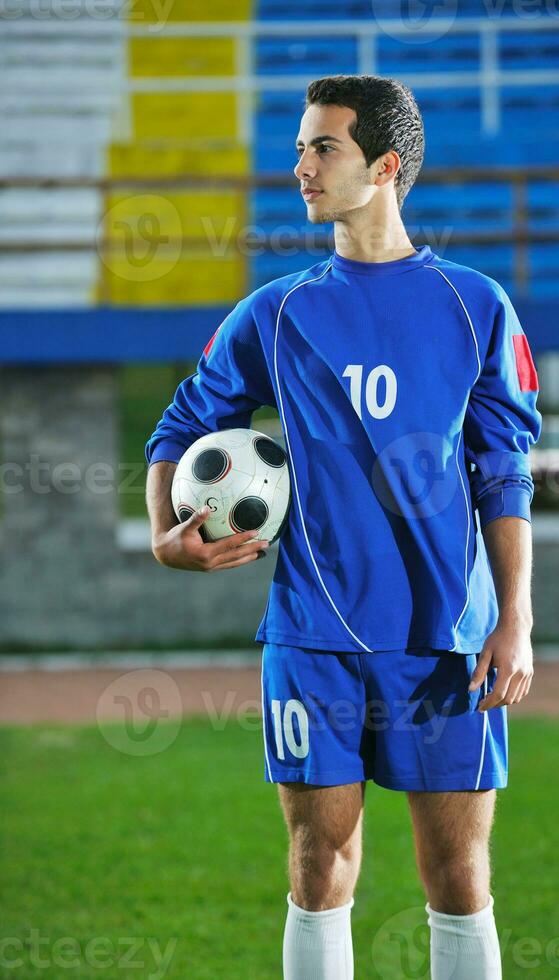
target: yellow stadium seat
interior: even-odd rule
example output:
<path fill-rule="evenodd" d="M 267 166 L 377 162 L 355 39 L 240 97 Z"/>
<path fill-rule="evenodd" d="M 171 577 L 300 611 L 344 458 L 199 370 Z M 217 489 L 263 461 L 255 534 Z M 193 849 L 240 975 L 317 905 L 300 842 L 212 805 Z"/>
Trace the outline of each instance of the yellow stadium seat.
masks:
<path fill-rule="evenodd" d="M 205 142 L 199 146 L 192 145 L 183 147 L 162 141 L 157 143 L 146 142 L 120 143 L 113 144 L 108 148 L 107 171 L 111 177 L 137 177 L 142 178 L 163 177 L 181 177 L 186 175 L 229 176 L 240 176 L 248 174 L 250 166 L 250 152 L 248 146 L 228 141 L 210 146 Z"/>
<path fill-rule="evenodd" d="M 136 23 L 147 23 L 183 22 L 194 21 L 198 22 L 211 21 L 249 21 L 253 15 L 253 0 L 237 0 L 233 3 L 229 0 L 206 0 L 202 3 L 191 0 L 135 0 L 127 7 L 128 19 Z"/>
<path fill-rule="evenodd" d="M 196 238 L 200 243 L 209 244 L 208 229 L 215 228 L 217 234 L 233 219 L 241 223 L 243 219 L 245 206 L 243 192 L 231 190 L 209 190 L 202 188 L 189 191 L 162 190 L 143 192 L 114 192 L 107 195 L 105 211 L 105 235 L 116 241 L 124 241 L 129 231 L 134 235 L 142 233 L 137 230 L 147 216 L 156 222 L 161 234 L 177 238 Z"/>
<path fill-rule="evenodd" d="M 108 193 L 99 250 L 102 257 L 95 301 L 120 305 L 228 304 L 237 301 L 247 289 L 247 259 L 237 247 L 237 238 L 246 222 L 246 190 L 197 188 L 189 189 L 131 189 Z M 176 178 L 194 176 L 244 176 L 250 172 L 250 147 L 239 141 L 239 97 L 233 90 L 222 92 L 132 92 L 129 99 L 130 138 L 122 136 L 107 149 L 106 169 L 109 177 L 138 179 Z M 128 43 L 129 78 L 146 79 L 217 76 L 235 77 L 236 65 L 235 37 L 168 37 L 154 31 L 152 37 L 130 36 Z M 129 21 L 136 23 L 247 21 L 252 15 L 252 3 L 245 0 L 232 4 L 227 0 L 207 0 L 202 6 L 189 0 L 138 0 L 129 7 Z"/>
<path fill-rule="evenodd" d="M 184 252 L 178 262 L 157 261 L 152 272 L 153 277 L 146 280 L 132 281 L 128 278 L 128 265 L 125 257 L 122 261 L 114 257 L 110 270 L 106 268 L 98 284 L 94 301 L 123 306 L 138 305 L 155 306 L 192 304 L 207 305 L 234 303 L 247 292 L 245 262 L 239 257 L 216 258 L 194 252 Z"/>
<path fill-rule="evenodd" d="M 99 242 L 102 264 L 98 298 L 102 302 L 121 304 L 212 303 L 233 302 L 241 295 L 245 280 L 245 258 L 237 249 L 238 236 L 242 233 L 245 217 L 244 193 L 232 191 L 198 191 L 181 193 L 114 193 L 107 196 L 102 233 Z"/>
<path fill-rule="evenodd" d="M 237 102 L 235 94 L 231 92 L 151 92 L 147 93 L 134 93 L 132 97 L 133 136 L 139 140 L 160 139 L 184 141 L 191 139 L 198 141 L 203 140 L 235 139 L 237 132 Z"/>
<path fill-rule="evenodd" d="M 233 38 L 210 37 L 206 38 L 196 37 L 185 38 L 173 37 L 131 37 L 129 41 L 129 57 L 130 73 L 132 77 L 221 76 L 233 76 L 235 69 L 235 43 Z"/>

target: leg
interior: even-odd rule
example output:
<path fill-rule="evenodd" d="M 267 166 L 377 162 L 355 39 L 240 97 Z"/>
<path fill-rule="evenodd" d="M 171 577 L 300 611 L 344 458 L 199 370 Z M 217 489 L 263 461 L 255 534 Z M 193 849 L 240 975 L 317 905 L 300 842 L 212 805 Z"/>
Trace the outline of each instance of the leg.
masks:
<path fill-rule="evenodd" d="M 478 911 L 488 905 L 490 894 L 490 874 L 489 841 L 494 814 L 496 790 L 473 792 L 407 792 L 412 818 L 418 870 L 431 907 L 440 912 L 456 915 L 468 915 Z"/>
<path fill-rule="evenodd" d="M 412 818 L 418 869 L 429 901 L 426 907 L 431 934 L 431 980 L 501 980 L 501 958 L 493 910 L 493 899 L 490 888 L 490 869 L 489 843 L 494 814 L 496 792 L 492 789 L 484 791 L 444 792 L 409 792 L 408 796 Z"/>
<path fill-rule="evenodd" d="M 278 784 L 279 795 L 289 833 L 289 874 L 291 890 L 288 896 L 288 913 L 284 935 L 283 952 L 284 980 L 353 980 L 354 972 L 350 914 L 353 903 L 353 892 L 359 873 L 362 850 L 362 819 L 365 782 L 334 786 L 317 786 L 301 783 Z"/>
<path fill-rule="evenodd" d="M 292 898 L 297 905 L 308 910 L 319 911 L 346 904 L 350 901 L 359 873 L 362 854 L 362 822 L 365 782 L 344 785 L 319 787 L 301 783 L 282 783 L 278 785 L 279 796 L 289 833 L 289 874 Z"/>
<path fill-rule="evenodd" d="M 362 818 L 365 782 L 372 770 L 373 742 L 363 747 L 365 732 L 360 716 L 365 704 L 365 691 L 359 654 L 335 653 L 268 643 L 263 648 L 262 675 L 263 728 L 265 755 L 265 779 L 278 785 L 279 798 L 289 834 L 289 874 L 291 890 L 287 897 L 288 908 L 283 947 L 284 980 L 353 980 L 351 913 L 354 887 L 360 870 Z M 339 702 L 353 708 L 354 724 L 338 724 L 334 713 Z"/>

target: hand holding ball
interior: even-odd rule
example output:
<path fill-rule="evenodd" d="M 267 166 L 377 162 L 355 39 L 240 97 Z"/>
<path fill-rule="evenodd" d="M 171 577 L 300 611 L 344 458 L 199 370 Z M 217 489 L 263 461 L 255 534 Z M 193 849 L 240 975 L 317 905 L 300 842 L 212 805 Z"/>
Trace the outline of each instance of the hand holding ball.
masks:
<path fill-rule="evenodd" d="M 206 504 L 211 512 L 200 528 L 204 541 L 216 541 L 240 532 L 256 530 L 258 539 L 273 542 L 279 537 L 286 521 L 290 502 L 290 481 L 286 454 L 282 447 L 267 435 L 251 429 L 239 428 L 211 433 L 198 439 L 182 456 L 175 471 L 171 493 L 175 513 L 181 523 L 188 520 Z"/>

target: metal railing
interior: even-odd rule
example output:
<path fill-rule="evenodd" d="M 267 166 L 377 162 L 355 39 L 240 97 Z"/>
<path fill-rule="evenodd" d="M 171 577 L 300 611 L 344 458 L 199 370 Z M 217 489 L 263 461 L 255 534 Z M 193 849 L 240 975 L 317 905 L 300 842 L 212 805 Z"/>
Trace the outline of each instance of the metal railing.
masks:
<path fill-rule="evenodd" d="M 559 208 L 556 223 L 550 228 L 531 228 L 532 213 L 528 201 L 528 189 L 531 182 L 559 182 L 559 167 L 539 166 L 528 170 L 520 168 L 429 168 L 420 174 L 417 186 L 453 187 L 488 182 L 509 184 L 512 190 L 512 208 L 504 214 L 506 229 L 488 230 L 484 228 L 465 230 L 454 230 L 452 211 L 448 215 L 448 221 L 430 223 L 429 209 L 414 208 L 417 219 L 413 224 L 406 223 L 406 208 L 404 204 L 403 219 L 411 238 L 419 234 L 422 242 L 427 241 L 435 250 L 442 245 L 472 245 L 481 247 L 499 244 L 512 244 L 514 251 L 514 268 L 513 273 L 515 292 L 520 295 L 527 292 L 529 274 L 528 249 L 533 244 L 551 244 L 559 242 Z M 0 178 L 0 189 L 95 189 L 103 197 L 119 192 L 128 192 L 132 195 L 158 195 L 164 200 L 166 194 L 196 190 L 241 190 L 247 193 L 260 188 L 295 188 L 296 183 L 292 175 L 285 174 L 224 177 L 192 175 L 174 178 L 148 178 L 128 177 L 93 179 L 44 177 L 40 178 Z M 9 241 L 5 238 L 0 241 L 0 253 L 79 252 L 97 252 L 104 265 L 110 262 L 109 256 L 124 249 L 122 237 L 105 227 L 103 216 L 94 236 L 78 240 L 53 239 L 48 242 L 30 239 Z M 327 250 L 331 244 L 331 238 L 320 225 L 304 233 L 294 225 L 288 241 L 291 248 L 303 250 Z M 252 223 L 233 228 L 226 248 L 250 258 L 255 227 Z M 211 243 L 207 229 L 202 225 L 198 234 L 166 239 L 166 246 L 177 251 L 209 248 Z M 263 230 L 258 237 L 258 246 L 264 251 L 274 252 L 277 242 L 273 235 Z M 285 214 L 278 219 L 278 226 L 285 226 L 293 216 Z M 301 204 L 301 220 L 304 214 Z"/>
<path fill-rule="evenodd" d="M 163 2 L 154 7 L 157 18 L 151 22 L 139 23 L 132 5 L 115 3 L 113 17 L 103 6 L 105 20 L 82 16 L 70 21 L 57 16 L 33 22 L 29 16 L 16 16 L 17 7 L 3 22 L 3 33 L 8 37 L 35 35 L 82 36 L 91 39 L 113 37 L 128 38 L 147 37 L 229 38 L 233 40 L 235 56 L 235 72 L 231 75 L 212 75 L 148 78 L 123 76 L 118 83 L 118 93 L 151 92 L 234 92 L 238 94 L 237 119 L 239 136 L 249 143 L 253 137 L 252 95 L 259 92 L 302 93 L 313 76 L 307 72 L 258 74 L 255 70 L 256 42 L 263 38 L 313 40 L 351 38 L 356 42 L 357 73 L 376 73 L 379 69 L 379 38 L 386 35 L 397 40 L 417 41 L 417 30 L 410 39 L 410 27 L 404 19 L 267 21 L 199 22 L 169 23 L 168 5 Z M 544 34 L 559 31 L 558 20 L 550 14 L 541 13 L 539 17 L 507 16 L 464 17 L 450 18 L 432 16 L 424 26 L 425 34 L 434 36 L 438 45 L 441 38 L 456 35 L 476 35 L 479 54 L 479 66 L 473 70 L 439 71 L 434 67 L 426 71 L 397 71 L 398 78 L 416 91 L 444 89 L 479 89 L 481 133 L 488 136 L 497 134 L 501 125 L 502 90 L 506 87 L 528 89 L 559 85 L 559 68 L 509 68 L 500 64 L 499 39 L 505 33 Z"/>

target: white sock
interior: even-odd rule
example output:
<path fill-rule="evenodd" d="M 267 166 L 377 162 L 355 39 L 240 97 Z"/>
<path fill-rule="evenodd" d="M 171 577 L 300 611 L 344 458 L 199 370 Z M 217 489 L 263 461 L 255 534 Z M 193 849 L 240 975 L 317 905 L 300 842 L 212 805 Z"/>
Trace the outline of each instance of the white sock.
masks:
<path fill-rule="evenodd" d="M 283 943 L 283 972 L 284 980 L 353 980 L 354 974 L 353 953 L 350 915 L 354 902 L 353 898 L 345 905 L 336 908 L 315 912 L 302 909 L 293 902 L 290 892 L 287 896 L 288 910 Z"/>
<path fill-rule="evenodd" d="M 425 907 L 428 914 L 428 923 L 431 929 L 430 945 L 431 957 L 431 980 L 501 980 L 502 976 L 500 950 L 493 910 L 493 896 L 491 896 L 488 905 L 476 913 L 462 916 L 452 915 L 432 910 L 428 902 Z"/>

